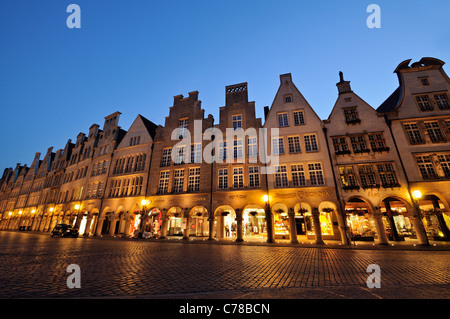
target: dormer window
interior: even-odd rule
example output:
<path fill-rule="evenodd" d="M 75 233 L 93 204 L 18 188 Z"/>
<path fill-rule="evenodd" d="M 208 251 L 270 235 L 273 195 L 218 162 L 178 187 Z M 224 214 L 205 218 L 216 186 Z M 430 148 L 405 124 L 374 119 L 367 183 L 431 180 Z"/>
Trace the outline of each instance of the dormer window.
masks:
<path fill-rule="evenodd" d="M 428 95 L 423 95 L 419 96 L 416 96 L 416 101 L 418 106 L 421 111 L 432 111 L 433 109 L 433 108 L 429 100 Z"/>

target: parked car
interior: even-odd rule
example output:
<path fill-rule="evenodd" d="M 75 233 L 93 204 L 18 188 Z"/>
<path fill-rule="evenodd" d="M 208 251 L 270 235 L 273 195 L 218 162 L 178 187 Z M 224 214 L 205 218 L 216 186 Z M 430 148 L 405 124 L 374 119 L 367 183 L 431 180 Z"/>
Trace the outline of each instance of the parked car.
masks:
<path fill-rule="evenodd" d="M 55 226 L 51 233 L 51 237 L 57 236 L 64 237 L 78 237 L 79 233 L 78 229 L 71 226 L 72 225 L 64 224 L 59 224 Z"/>

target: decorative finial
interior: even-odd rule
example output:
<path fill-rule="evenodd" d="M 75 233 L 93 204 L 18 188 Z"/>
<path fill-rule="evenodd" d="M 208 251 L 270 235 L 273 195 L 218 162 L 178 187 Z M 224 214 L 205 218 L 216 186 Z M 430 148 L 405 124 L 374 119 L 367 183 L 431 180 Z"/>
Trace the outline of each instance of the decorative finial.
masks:
<path fill-rule="evenodd" d="M 341 70 L 339 73 L 340 78 L 340 82 L 344 82 L 343 73 Z"/>

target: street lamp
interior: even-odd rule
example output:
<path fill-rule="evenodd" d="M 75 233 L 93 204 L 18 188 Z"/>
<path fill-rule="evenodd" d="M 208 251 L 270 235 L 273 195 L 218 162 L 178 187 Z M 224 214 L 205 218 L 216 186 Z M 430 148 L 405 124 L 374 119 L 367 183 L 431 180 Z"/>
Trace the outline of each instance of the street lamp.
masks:
<path fill-rule="evenodd" d="M 420 190 L 415 190 L 414 189 L 413 194 L 414 199 L 419 200 L 422 198 L 422 194 Z"/>

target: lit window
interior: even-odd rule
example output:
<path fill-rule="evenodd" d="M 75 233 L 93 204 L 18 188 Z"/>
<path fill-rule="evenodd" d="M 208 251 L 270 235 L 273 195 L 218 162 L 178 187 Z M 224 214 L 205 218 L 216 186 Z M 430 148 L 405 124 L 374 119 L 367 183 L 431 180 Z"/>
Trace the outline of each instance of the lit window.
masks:
<path fill-rule="evenodd" d="M 161 172 L 160 173 L 160 177 L 159 184 L 158 193 L 161 194 L 167 193 L 168 189 L 169 181 L 169 177 L 170 171 L 163 171 Z"/>

